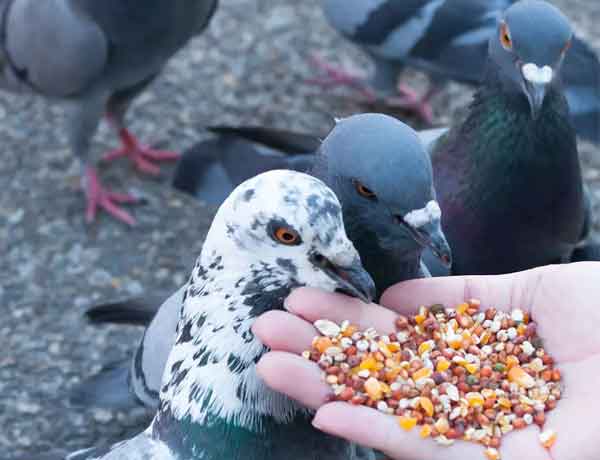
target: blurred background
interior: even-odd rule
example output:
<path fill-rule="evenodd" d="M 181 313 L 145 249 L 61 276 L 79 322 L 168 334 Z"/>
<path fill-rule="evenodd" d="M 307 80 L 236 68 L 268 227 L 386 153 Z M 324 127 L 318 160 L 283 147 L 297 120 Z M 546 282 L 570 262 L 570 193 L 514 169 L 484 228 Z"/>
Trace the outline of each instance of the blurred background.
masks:
<path fill-rule="evenodd" d="M 5 460 L 36 454 L 58 446 L 71 449 L 119 439 L 144 427 L 151 414 L 146 412 L 117 413 L 100 410 L 73 410 L 67 406 L 65 394 L 79 379 L 99 370 L 104 363 L 125 358 L 141 335 L 140 328 L 92 328 L 86 325 L 81 312 L 95 303 L 174 289 L 184 283 L 201 247 L 213 210 L 168 188 L 173 168 L 164 167 L 160 179 L 150 179 L 114 163 L 100 171 L 107 183 L 142 196 L 147 204 L 130 208 L 139 223 L 133 230 L 102 213 L 94 226 L 84 224 L 84 201 L 79 191 L 79 165 L 67 147 L 63 107 L 37 97 L 0 95 L 0 457 Z M 181 151 L 206 136 L 201 128 L 208 124 L 259 124 L 326 134 L 330 128 L 332 116 L 340 117 L 364 110 L 348 101 L 344 89 L 326 93 L 303 82 L 315 74 L 308 58 L 315 51 L 342 65 L 367 70 L 368 60 L 327 26 L 317 0 L 223 0 L 209 30 L 176 56 L 152 88 L 137 99 L 129 115 L 132 131 L 160 146 Z M 587 0 L 553 0 L 574 21 L 577 32 L 600 53 L 600 2 Z M 435 124 L 447 124 L 470 100 L 471 89 L 454 84 L 434 99 Z M 600 148 L 584 143 L 580 147 L 586 182 L 591 186 L 596 216 L 600 211 Z M 117 144 L 104 125 L 93 143 L 96 155 Z M 418 87 L 426 82 L 420 74 L 406 72 L 406 81 Z M 595 221 L 596 237 L 600 227 Z"/>

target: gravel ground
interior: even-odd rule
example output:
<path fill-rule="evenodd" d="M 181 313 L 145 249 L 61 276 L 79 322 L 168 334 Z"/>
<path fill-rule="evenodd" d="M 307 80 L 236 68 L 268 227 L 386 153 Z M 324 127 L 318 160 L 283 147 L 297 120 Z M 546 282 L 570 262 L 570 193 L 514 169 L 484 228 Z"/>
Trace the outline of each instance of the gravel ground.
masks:
<path fill-rule="evenodd" d="M 82 310 L 95 303 L 147 292 L 173 289 L 183 283 L 201 245 L 213 211 L 168 189 L 169 167 L 157 181 L 139 177 L 128 167 L 113 165 L 101 171 L 108 182 L 143 196 L 147 203 L 132 210 L 140 225 L 130 230 L 103 216 L 96 225 L 86 226 L 83 219 L 84 202 L 77 190 L 79 166 L 69 152 L 63 130 L 64 108 L 37 98 L 0 94 L 0 249 L 0 302 L 1 306 L 0 338 L 4 351 L 0 359 L 0 459 L 32 458 L 52 448 L 72 449 L 118 439 L 141 428 L 150 415 L 142 411 L 124 414 L 97 410 L 75 411 L 66 405 L 64 395 L 81 377 L 99 370 L 102 364 L 125 357 L 140 335 L 139 328 L 89 328 L 81 318 Z M 332 95 L 326 97 L 302 82 L 312 74 L 306 58 L 311 52 L 327 50 L 327 55 L 342 63 L 363 66 L 367 63 L 362 55 L 335 35 L 325 24 L 316 0 L 224 0 L 208 33 L 194 41 L 172 61 L 166 73 L 138 100 L 130 115 L 133 130 L 145 139 L 173 148 L 185 148 L 202 136 L 202 126 L 209 123 L 264 123 L 283 127 L 325 132 L 331 116 L 353 113 L 360 109 Z M 587 0 L 555 0 L 576 22 L 580 33 L 593 42 L 600 51 L 600 29 L 592 26 L 600 21 L 600 3 Z M 454 84 L 435 100 L 437 122 L 448 122 L 453 112 L 468 102 L 469 90 Z M 581 145 L 586 179 L 592 188 L 597 212 L 600 204 L 600 159 L 598 148 Z M 116 144 L 104 126 L 95 142 L 96 154 Z M 414 81 L 423 82 L 416 74 Z"/>

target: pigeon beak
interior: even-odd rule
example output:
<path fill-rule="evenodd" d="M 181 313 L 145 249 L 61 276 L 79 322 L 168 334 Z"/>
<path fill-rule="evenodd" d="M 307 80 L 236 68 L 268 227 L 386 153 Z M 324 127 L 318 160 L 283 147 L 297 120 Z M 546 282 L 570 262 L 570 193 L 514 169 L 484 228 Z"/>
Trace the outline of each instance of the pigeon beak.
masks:
<path fill-rule="evenodd" d="M 547 85 L 537 84 L 526 84 L 526 93 L 529 103 L 532 117 L 535 121 L 538 117 L 540 112 L 543 105 L 547 89 Z"/>
<path fill-rule="evenodd" d="M 549 84 L 553 81 L 554 75 L 553 69 L 549 66 L 545 66 L 541 68 L 532 63 L 527 63 L 521 67 L 521 72 L 523 76 L 523 89 L 528 100 L 531 111 L 532 119 L 537 119 L 542 109 Z"/>
<path fill-rule="evenodd" d="M 444 234 L 441 227 L 440 220 L 432 221 L 418 228 L 412 226 L 405 222 L 403 224 L 417 243 L 423 247 L 429 248 L 438 259 L 443 263 L 445 267 L 450 268 L 452 264 L 452 255 L 450 247 Z"/>
<path fill-rule="evenodd" d="M 318 268 L 325 272 L 330 278 L 336 282 L 336 291 L 354 297 L 358 298 L 367 304 L 372 302 L 376 295 L 376 290 L 374 282 L 371 277 L 362 266 L 360 259 L 356 257 L 350 266 L 341 266 L 333 263 L 325 257 L 319 254 L 315 254 L 311 258 L 312 263 Z"/>

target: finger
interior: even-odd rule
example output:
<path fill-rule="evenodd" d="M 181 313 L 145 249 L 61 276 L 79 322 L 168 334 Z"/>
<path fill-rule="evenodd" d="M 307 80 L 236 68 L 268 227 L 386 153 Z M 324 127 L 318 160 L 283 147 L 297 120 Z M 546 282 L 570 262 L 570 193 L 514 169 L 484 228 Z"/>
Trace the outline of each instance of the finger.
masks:
<path fill-rule="evenodd" d="M 363 329 L 373 327 L 380 333 L 393 333 L 395 320 L 397 315 L 393 312 L 376 304 L 366 304 L 358 300 L 341 294 L 331 293 L 312 288 L 301 288 L 292 292 L 284 304 L 289 311 L 311 322 L 321 319 L 328 319 L 337 323 L 347 320 Z"/>
<path fill-rule="evenodd" d="M 260 339 L 262 343 L 274 350 L 283 351 L 297 354 L 301 354 L 305 350 L 310 349 L 314 337 L 318 334 L 315 328 L 308 322 L 298 317 L 286 312 L 278 311 L 269 311 L 258 318 L 253 324 L 252 329 L 255 335 Z"/>
<path fill-rule="evenodd" d="M 529 311 L 531 300 L 535 292 L 535 280 L 546 273 L 543 268 L 530 271 L 500 276 L 475 276 L 431 278 L 407 281 L 393 286 L 383 293 L 380 304 L 404 314 L 411 314 L 421 305 L 443 304 L 449 306 L 454 306 L 471 299 L 477 299 L 482 301 L 483 305 L 506 311 L 517 307 Z"/>
<path fill-rule="evenodd" d="M 321 371 L 316 364 L 299 356 L 282 352 L 271 352 L 263 356 L 257 365 L 258 374 L 269 387 L 278 392 L 283 393 L 307 407 L 316 409 L 325 403 L 331 393 L 330 387 L 322 380 Z"/>
<path fill-rule="evenodd" d="M 397 418 L 363 406 L 354 406 L 349 403 L 328 403 L 319 409 L 313 421 L 315 427 L 325 432 L 383 452 L 391 458 L 408 460 L 480 460 L 483 456 L 483 447 L 474 444 L 463 442 L 458 442 L 449 447 L 441 446 L 431 439 L 422 439 L 419 435 L 418 427 L 409 432 L 402 429 L 397 422 Z"/>

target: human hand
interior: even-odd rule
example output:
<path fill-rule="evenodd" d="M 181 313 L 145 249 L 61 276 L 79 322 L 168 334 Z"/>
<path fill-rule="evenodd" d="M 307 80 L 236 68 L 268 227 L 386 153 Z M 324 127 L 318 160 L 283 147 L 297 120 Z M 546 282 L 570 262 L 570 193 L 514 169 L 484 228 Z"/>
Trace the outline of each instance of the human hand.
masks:
<path fill-rule="evenodd" d="M 372 409 L 339 402 L 327 403 L 330 387 L 322 380 L 320 368 L 298 355 L 310 348 L 313 337 L 318 334 L 311 322 L 324 318 L 339 322 L 349 320 L 361 328 L 374 327 L 381 333 L 393 332 L 396 314 L 413 315 L 419 306 L 442 303 L 451 307 L 471 298 L 481 299 L 482 305 L 506 311 L 518 308 L 528 311 L 536 322 L 546 350 L 554 357 L 563 377 L 563 397 L 555 410 L 547 414 L 546 426 L 558 432 L 558 439 L 550 453 L 553 460 L 593 460 L 598 458 L 597 434 L 600 430 L 600 318 L 600 262 L 547 267 L 510 275 L 487 277 L 432 278 L 401 283 L 389 289 L 381 299 L 382 306 L 364 303 L 338 294 L 330 294 L 307 288 L 297 290 L 287 299 L 286 307 L 292 314 L 279 311 L 268 312 L 256 321 L 253 330 L 261 340 L 273 350 L 262 358 L 258 366 L 259 373 L 268 385 L 317 411 L 313 423 L 319 430 L 380 450 L 393 459 L 414 460 L 480 460 L 484 458 L 482 446 L 460 441 L 449 447 L 443 447 L 430 440 L 420 440 L 417 429 L 407 433 L 398 426 L 395 418 Z M 539 427 L 534 425 L 507 435 L 503 440 L 501 450 L 503 460 L 548 460 L 550 456 L 538 440 Z"/>

